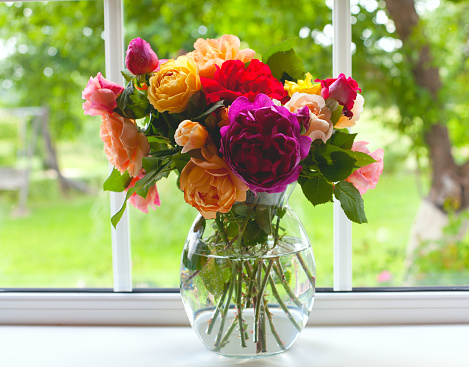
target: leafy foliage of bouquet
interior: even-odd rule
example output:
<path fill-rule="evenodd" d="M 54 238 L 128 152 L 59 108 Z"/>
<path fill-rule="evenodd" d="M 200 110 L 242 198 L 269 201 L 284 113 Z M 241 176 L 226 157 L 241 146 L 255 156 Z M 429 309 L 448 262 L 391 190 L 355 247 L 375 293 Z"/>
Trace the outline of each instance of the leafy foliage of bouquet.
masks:
<path fill-rule="evenodd" d="M 382 171 L 382 149 L 371 153 L 366 147 L 367 142 L 355 142 L 356 134 L 349 133 L 346 128 L 354 125 L 360 116 L 364 101 L 356 81 L 341 74 L 338 78 L 314 81 L 310 73 L 306 73 L 301 59 L 292 48 L 294 40 L 287 40 L 268 49 L 259 61 L 251 49 L 240 50 L 240 40 L 234 35 L 224 35 L 218 39 L 196 40 L 193 51 L 172 60 L 160 60 L 147 42 L 139 38 L 130 41 L 126 57 L 126 69 L 122 72 L 128 83 L 125 88 L 104 78 L 100 73 L 90 80 L 83 93 L 85 114 L 101 116 L 102 122 L 100 133 L 107 157 L 115 168 L 103 186 L 105 190 L 127 191 L 126 200 L 147 213 L 149 205 L 160 205 L 155 182 L 174 171 L 179 176 L 178 183 L 186 202 L 195 207 L 206 218 L 215 218 L 216 213 L 228 213 L 235 202 L 245 200 L 247 191 L 274 193 L 283 192 L 288 184 L 298 181 L 307 199 L 314 205 L 330 202 L 336 196 L 348 218 L 357 223 L 366 222 L 361 193 L 375 186 Z M 125 208 L 125 202 L 120 211 L 113 216 L 112 223 L 116 226 Z"/>

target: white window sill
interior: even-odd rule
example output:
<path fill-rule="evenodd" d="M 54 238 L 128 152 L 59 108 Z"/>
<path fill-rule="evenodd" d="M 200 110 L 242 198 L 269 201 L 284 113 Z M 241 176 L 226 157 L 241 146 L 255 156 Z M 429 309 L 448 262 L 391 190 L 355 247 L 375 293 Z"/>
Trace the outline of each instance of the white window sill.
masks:
<path fill-rule="evenodd" d="M 241 364 L 245 367 L 254 366 L 286 366 L 343 366 L 376 367 L 399 366 L 452 367 L 467 366 L 467 337 L 469 333 L 469 325 L 415 325 L 411 326 L 359 326 L 337 327 L 307 327 L 291 349 L 285 353 L 271 357 L 252 360 L 240 360 L 218 356 L 205 349 L 192 330 L 187 327 L 175 327 L 43 326 L 0 326 L 0 366 L 11 367 L 84 367 L 104 366 L 123 367 L 161 367 L 184 366 L 196 367 L 225 366 Z"/>

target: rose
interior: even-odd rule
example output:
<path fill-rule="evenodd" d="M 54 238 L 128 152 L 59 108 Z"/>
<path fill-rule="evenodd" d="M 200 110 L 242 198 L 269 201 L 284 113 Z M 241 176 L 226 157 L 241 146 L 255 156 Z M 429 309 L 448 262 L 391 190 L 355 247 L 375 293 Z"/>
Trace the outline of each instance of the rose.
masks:
<path fill-rule="evenodd" d="M 84 114 L 94 116 L 99 115 L 112 114 L 117 105 L 116 98 L 124 89 L 121 85 L 107 80 L 106 80 L 99 71 L 95 78 L 91 77 L 87 85 L 82 93 L 82 98 L 87 101 L 83 104 Z"/>
<path fill-rule="evenodd" d="M 364 102 L 364 98 L 361 94 L 357 94 L 357 96 L 354 102 L 353 108 L 352 108 L 351 112 L 353 115 L 352 117 L 348 117 L 342 115 L 339 120 L 335 125 L 334 127 L 339 129 L 341 128 L 350 127 L 354 126 L 359 119 L 362 111 L 363 111 Z"/>
<path fill-rule="evenodd" d="M 288 99 L 288 95 L 283 86 L 278 80 L 273 77 L 269 67 L 265 64 L 256 59 L 252 59 L 247 69 L 242 61 L 236 60 L 225 61 L 219 69 L 215 72 L 214 79 L 204 78 L 202 76 L 201 80 L 208 103 L 213 103 L 224 99 L 227 103 L 231 103 L 237 98 L 241 96 L 246 96 L 252 103 L 258 93 L 264 93 L 270 97 L 282 101 L 284 104 Z"/>
<path fill-rule="evenodd" d="M 235 201 L 244 201 L 246 197 L 247 186 L 237 177 L 233 174 L 226 163 L 217 155 L 217 148 L 213 145 L 207 145 L 200 150 L 205 160 L 202 160 L 192 157 L 182 171 L 180 177 L 180 187 L 184 192 L 184 198 L 187 203 L 194 207 L 207 219 L 212 219 L 216 217 L 216 212 L 227 213 L 231 208 Z"/>
<path fill-rule="evenodd" d="M 142 167 L 142 159 L 150 150 L 150 146 L 146 136 L 139 131 L 135 123 L 131 120 L 115 114 L 111 115 L 103 115 L 100 131 L 101 138 L 104 143 L 104 149 L 108 160 L 113 165 L 122 173 L 128 171 L 131 176 L 135 177 L 139 174 Z"/>
<path fill-rule="evenodd" d="M 206 40 L 199 38 L 194 44 L 194 51 L 187 54 L 187 56 L 193 58 L 197 65 L 198 65 L 200 76 L 209 78 L 213 78 L 218 66 L 221 67 L 222 63 L 227 60 L 239 60 L 243 63 L 246 63 L 252 60 L 255 55 L 255 51 L 248 48 L 243 50 L 239 50 L 240 44 L 239 38 L 233 35 L 224 35 L 218 39 L 206 39 Z"/>
<path fill-rule="evenodd" d="M 161 65 L 159 72 L 150 78 L 150 85 L 148 91 L 148 99 L 155 109 L 161 112 L 179 113 L 186 110 L 190 97 L 198 91 L 201 87 L 200 79 L 195 62 L 191 59 L 184 56 L 180 56 L 175 60 L 170 60 Z"/>
<path fill-rule="evenodd" d="M 184 148 L 180 151 L 185 154 L 187 151 L 200 148 L 204 146 L 206 142 L 208 136 L 208 132 L 205 127 L 198 123 L 190 120 L 183 120 L 179 125 L 175 133 L 175 141 L 178 145 Z"/>
<path fill-rule="evenodd" d="M 269 97 L 263 94 L 258 94 L 252 104 L 246 97 L 239 97 L 231 106 L 229 110 L 230 125 L 221 128 L 221 151 L 225 160 L 234 173 L 244 181 L 252 191 L 273 193 L 285 191 L 287 185 L 297 180 L 301 170 L 299 162 L 307 156 L 311 145 L 311 138 L 300 135 L 300 126 L 308 122 L 309 118 L 309 111 L 307 107 L 303 107 L 297 114 L 292 113 L 286 108 L 282 106 L 276 106 Z"/>
<path fill-rule="evenodd" d="M 326 105 L 325 101 L 321 96 L 314 94 L 297 93 L 292 94 L 290 101 L 285 104 L 285 107 L 288 108 L 291 112 L 295 112 L 304 107 L 307 106 L 310 112 L 310 119 L 309 124 L 305 127 L 307 131 L 304 135 L 310 137 L 313 141 L 316 139 L 320 139 L 325 143 L 331 137 L 334 127 L 331 121 L 331 112 Z"/>
<path fill-rule="evenodd" d="M 321 94 L 324 99 L 333 99 L 337 101 L 340 105 L 344 106 L 343 114 L 348 117 L 352 117 L 353 113 L 351 112 L 357 95 L 357 91 L 361 91 L 362 90 L 358 87 L 358 83 L 350 77 L 346 79 L 344 74 L 342 72 L 338 78 L 329 79 L 321 80 L 317 79 L 314 81 L 321 82 Z"/>
<path fill-rule="evenodd" d="M 312 84 L 312 76 L 308 71 L 304 80 L 298 80 L 297 83 L 290 81 L 285 81 L 285 85 L 284 89 L 288 92 L 289 96 L 291 96 L 297 92 L 301 93 L 314 94 L 321 95 L 321 83 Z"/>
<path fill-rule="evenodd" d="M 136 38 L 131 41 L 126 52 L 126 56 L 125 63 L 126 67 L 132 74 L 137 75 L 149 73 L 157 69 L 158 65 L 158 59 L 156 54 L 151 48 L 150 44 L 144 40 L 140 38 Z"/>
<path fill-rule="evenodd" d="M 136 192 L 130 196 L 129 200 L 130 204 L 139 210 L 145 213 L 148 213 L 148 208 L 151 207 L 154 211 L 156 208 L 156 206 L 160 206 L 160 200 L 156 184 L 150 188 L 145 198 L 137 194 Z M 138 176 L 134 177 L 127 188 L 126 191 L 131 188 L 134 187 L 137 181 L 145 177 L 144 170 L 141 170 Z"/>
<path fill-rule="evenodd" d="M 376 162 L 360 168 L 354 171 L 346 180 L 352 183 L 359 191 L 362 194 L 366 193 L 367 190 L 375 188 L 378 182 L 383 170 L 383 149 L 378 149 L 371 153 L 365 145 L 370 143 L 363 141 L 357 141 L 352 146 L 352 150 L 364 153 L 370 155 Z"/>

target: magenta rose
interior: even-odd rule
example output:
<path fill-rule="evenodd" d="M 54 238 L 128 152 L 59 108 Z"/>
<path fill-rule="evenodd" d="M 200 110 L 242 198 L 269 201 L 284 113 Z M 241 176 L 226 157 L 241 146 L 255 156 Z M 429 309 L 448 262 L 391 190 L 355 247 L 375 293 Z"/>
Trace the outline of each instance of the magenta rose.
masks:
<path fill-rule="evenodd" d="M 157 68 L 159 64 L 158 57 L 152 49 L 149 43 L 144 40 L 140 38 L 136 38 L 131 41 L 126 52 L 126 56 L 125 63 L 126 67 L 132 74 L 137 75 L 153 72 Z"/>
<path fill-rule="evenodd" d="M 342 72 L 337 78 L 321 80 L 317 79 L 314 81 L 321 82 L 321 96 L 325 99 L 333 99 L 339 102 L 340 105 L 344 106 L 343 113 L 346 117 L 351 117 L 354 115 L 351 111 L 354 105 L 355 100 L 357 95 L 357 91 L 361 91 L 356 81 L 350 77 L 346 78 Z"/>
<path fill-rule="evenodd" d="M 252 104 L 247 97 L 239 97 L 234 101 L 229 110 L 229 116 L 230 124 L 221 128 L 221 150 L 224 159 L 235 174 L 246 183 L 253 192 L 262 192 L 275 193 L 284 191 L 287 185 L 297 180 L 302 168 L 298 163 L 308 155 L 311 144 L 311 138 L 300 135 L 301 125 L 306 125 L 309 118 L 308 107 L 304 107 L 296 113 L 292 113 L 285 107 L 275 105 L 266 94 L 258 94 Z"/>
<path fill-rule="evenodd" d="M 384 153 L 382 148 L 378 149 L 371 153 L 369 149 L 365 146 L 370 143 L 364 141 L 353 142 L 352 151 L 356 151 L 361 152 L 367 154 L 373 158 L 376 162 L 360 168 L 354 171 L 346 180 L 352 183 L 359 191 L 362 194 L 366 193 L 367 190 L 375 188 L 383 171 L 383 157 Z"/>
<path fill-rule="evenodd" d="M 84 113 L 92 116 L 101 115 L 111 115 L 117 106 L 117 102 L 116 101 L 117 97 L 124 89 L 121 85 L 107 80 L 106 80 L 99 71 L 95 78 L 91 77 L 86 87 L 82 93 L 82 98 L 87 100 L 83 105 Z"/>

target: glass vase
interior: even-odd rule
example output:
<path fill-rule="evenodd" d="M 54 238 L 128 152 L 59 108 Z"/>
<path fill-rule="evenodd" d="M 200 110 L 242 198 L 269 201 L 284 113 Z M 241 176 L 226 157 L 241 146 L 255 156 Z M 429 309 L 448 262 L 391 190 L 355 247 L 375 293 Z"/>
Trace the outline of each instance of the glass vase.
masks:
<path fill-rule="evenodd" d="M 185 309 L 192 327 L 207 348 L 216 353 L 233 357 L 251 357 L 273 355 L 287 350 L 295 342 L 306 323 L 313 304 L 315 292 L 315 266 L 312 248 L 305 230 L 296 214 L 286 203 L 293 188 L 292 184 L 286 192 L 274 194 L 248 192 L 245 202 L 236 202 L 228 213 L 218 213 L 215 219 L 206 219 L 198 214 L 186 239 L 182 256 L 180 289 Z"/>

